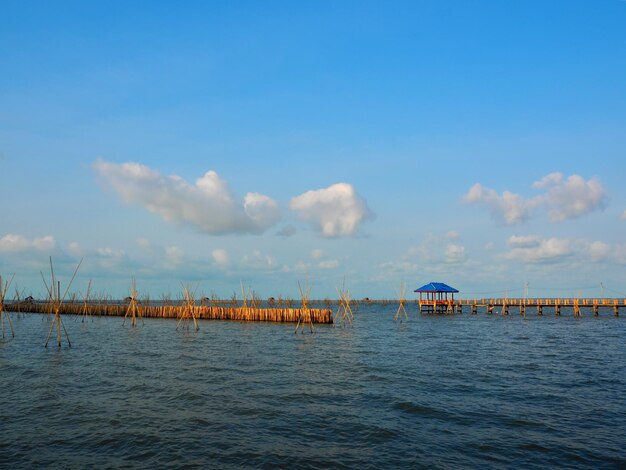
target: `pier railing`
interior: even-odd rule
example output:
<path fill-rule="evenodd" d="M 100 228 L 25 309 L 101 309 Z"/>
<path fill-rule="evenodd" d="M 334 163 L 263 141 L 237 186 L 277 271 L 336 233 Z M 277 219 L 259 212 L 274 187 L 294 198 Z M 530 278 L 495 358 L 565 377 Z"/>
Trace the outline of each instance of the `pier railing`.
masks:
<path fill-rule="evenodd" d="M 596 317 L 601 308 L 609 308 L 613 310 L 614 315 L 618 317 L 620 307 L 626 307 L 626 299 L 610 298 L 505 298 L 458 299 L 452 300 L 421 300 L 417 302 L 421 313 L 462 313 L 464 307 L 469 307 L 472 314 L 476 314 L 479 307 L 484 308 L 487 313 L 493 313 L 497 307 L 498 312 L 507 315 L 513 307 L 519 309 L 520 314 L 525 315 L 528 308 L 535 308 L 538 315 L 543 315 L 544 308 L 553 309 L 556 315 L 560 315 L 562 309 L 571 308 L 575 316 L 580 316 L 583 308 L 591 308 Z"/>

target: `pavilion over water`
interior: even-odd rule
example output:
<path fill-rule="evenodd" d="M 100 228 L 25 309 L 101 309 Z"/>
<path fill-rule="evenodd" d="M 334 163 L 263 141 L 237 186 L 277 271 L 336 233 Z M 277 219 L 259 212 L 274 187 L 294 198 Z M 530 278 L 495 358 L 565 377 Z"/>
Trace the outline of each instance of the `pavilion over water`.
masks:
<path fill-rule="evenodd" d="M 454 294 L 459 292 L 458 290 L 444 283 L 436 282 L 431 282 L 413 291 L 420 294 L 419 305 L 420 313 L 454 313 L 455 306 L 454 299 Z"/>

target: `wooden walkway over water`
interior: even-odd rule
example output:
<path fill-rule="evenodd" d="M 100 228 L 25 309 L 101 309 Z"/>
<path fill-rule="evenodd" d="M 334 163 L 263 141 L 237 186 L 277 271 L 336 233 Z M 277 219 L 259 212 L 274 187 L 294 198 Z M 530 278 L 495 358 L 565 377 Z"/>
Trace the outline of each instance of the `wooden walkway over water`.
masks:
<path fill-rule="evenodd" d="M 619 316 L 619 308 L 626 308 L 626 299 L 608 298 L 487 298 L 483 299 L 427 300 L 418 301 L 420 313 L 456 314 L 461 313 L 466 309 L 472 314 L 477 314 L 479 308 L 485 309 L 487 314 L 498 313 L 506 315 L 516 311 L 525 316 L 528 311 L 535 311 L 538 316 L 552 312 L 558 317 L 563 310 L 569 309 L 576 316 L 582 316 L 582 309 L 591 309 L 594 316 L 598 316 L 601 309 L 612 311 L 615 316 Z"/>

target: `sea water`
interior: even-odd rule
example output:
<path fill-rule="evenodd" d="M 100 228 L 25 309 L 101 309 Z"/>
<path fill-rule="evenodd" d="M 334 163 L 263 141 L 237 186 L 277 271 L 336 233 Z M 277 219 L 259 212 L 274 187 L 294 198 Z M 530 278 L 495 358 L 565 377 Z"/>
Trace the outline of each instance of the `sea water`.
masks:
<path fill-rule="evenodd" d="M 351 327 L 315 326 L 314 333 L 294 334 L 295 324 L 200 321 L 200 330 L 177 329 L 175 320 L 148 319 L 133 329 L 120 318 L 63 317 L 73 347 L 58 348 L 54 337 L 47 349 L 43 347 L 51 323 L 48 315 L 12 314 L 15 339 L 7 329 L 0 345 L 0 468 L 454 468 L 482 467 L 499 468 L 626 468 L 626 319 L 614 317 L 608 310 L 596 318 L 587 310 L 579 320 L 570 315 L 488 315 L 420 316 L 411 305 L 408 322 L 393 321 L 397 306 L 361 305 Z"/>

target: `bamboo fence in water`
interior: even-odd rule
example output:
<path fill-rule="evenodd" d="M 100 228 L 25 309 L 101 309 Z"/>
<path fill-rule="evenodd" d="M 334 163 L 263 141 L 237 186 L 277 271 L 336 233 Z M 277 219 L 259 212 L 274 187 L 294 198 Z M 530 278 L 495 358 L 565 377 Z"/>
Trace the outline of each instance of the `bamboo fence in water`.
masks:
<path fill-rule="evenodd" d="M 267 308 L 245 307 L 169 305 L 137 305 L 139 315 L 144 318 L 165 318 L 178 319 L 185 310 L 193 315 L 198 319 L 279 322 L 296 323 L 302 318 L 303 308 Z M 88 315 L 97 316 L 113 316 L 124 317 L 129 309 L 127 304 L 100 303 L 96 304 L 74 303 L 62 303 L 60 309 L 59 314 L 74 315 L 84 315 L 87 309 Z M 333 324 L 332 309 L 324 309 L 308 308 L 312 322 L 318 324 Z M 50 307 L 45 303 L 26 303 L 19 306 L 22 312 L 39 313 L 50 313 Z M 18 305 L 5 305 L 5 310 L 17 311 Z"/>

